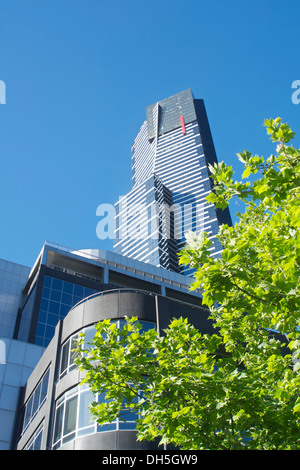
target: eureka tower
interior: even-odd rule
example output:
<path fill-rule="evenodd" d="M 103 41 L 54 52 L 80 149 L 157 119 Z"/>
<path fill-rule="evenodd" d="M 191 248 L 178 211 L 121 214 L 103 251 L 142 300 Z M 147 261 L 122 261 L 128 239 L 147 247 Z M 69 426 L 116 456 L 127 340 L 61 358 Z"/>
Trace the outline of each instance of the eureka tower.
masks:
<path fill-rule="evenodd" d="M 215 150 L 203 100 L 194 98 L 192 93 L 189 89 L 146 107 L 146 118 L 132 146 L 132 189 L 124 196 L 120 197 L 115 206 L 116 211 L 114 251 L 119 254 L 174 271 L 190 274 L 190 268 L 179 268 L 177 254 L 185 242 L 185 233 L 191 230 L 197 233 L 204 231 L 208 233 L 213 243 L 212 256 L 218 256 L 222 249 L 220 242 L 216 239 L 219 229 L 219 225 L 224 223 L 231 224 L 229 210 L 221 211 L 205 200 L 214 187 L 210 177 L 209 166 L 217 162 Z"/>

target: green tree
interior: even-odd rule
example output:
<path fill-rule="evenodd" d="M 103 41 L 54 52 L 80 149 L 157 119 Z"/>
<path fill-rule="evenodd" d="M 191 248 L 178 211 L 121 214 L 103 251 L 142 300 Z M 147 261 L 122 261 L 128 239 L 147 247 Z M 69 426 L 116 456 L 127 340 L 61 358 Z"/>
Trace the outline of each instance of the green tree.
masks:
<path fill-rule="evenodd" d="M 78 365 L 86 374 L 85 381 L 89 383 L 93 391 L 106 391 L 108 403 L 92 404 L 91 411 L 100 424 L 109 421 L 127 411 L 140 413 L 137 421 L 138 439 L 160 438 L 160 443 L 171 443 L 185 449 L 298 449 L 300 442 L 300 399 L 299 395 L 300 343 L 300 297 L 299 292 L 300 276 L 300 150 L 295 149 L 290 143 L 295 134 L 278 118 L 265 121 L 267 131 L 276 146 L 276 154 L 266 159 L 245 151 L 237 156 L 245 167 L 241 182 L 234 181 L 232 168 L 222 162 L 210 168 L 215 183 L 214 190 L 207 199 L 221 209 L 227 207 L 231 198 L 236 197 L 246 205 L 244 213 L 237 214 L 238 222 L 232 227 L 221 225 L 219 236 L 223 249 L 220 258 L 212 258 L 209 251 L 211 242 L 206 234 L 188 234 L 186 246 L 180 254 L 180 263 L 192 266 L 195 270 L 195 280 L 191 289 L 201 288 L 203 292 L 203 303 L 209 307 L 216 332 L 213 336 L 203 335 L 182 318 L 174 320 L 160 337 L 155 330 L 142 332 L 136 318 L 128 319 L 122 331 L 106 320 L 97 324 L 97 332 L 90 349 L 82 352 L 78 358 Z"/>

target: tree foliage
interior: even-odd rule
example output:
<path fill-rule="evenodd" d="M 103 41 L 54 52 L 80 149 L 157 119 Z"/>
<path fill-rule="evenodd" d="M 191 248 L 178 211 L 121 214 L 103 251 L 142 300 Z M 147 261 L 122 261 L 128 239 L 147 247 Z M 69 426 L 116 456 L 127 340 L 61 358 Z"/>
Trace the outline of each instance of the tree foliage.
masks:
<path fill-rule="evenodd" d="M 244 202 L 245 209 L 234 226 L 221 225 L 219 237 L 224 250 L 219 258 L 210 257 L 211 241 L 207 234 L 188 234 L 186 246 L 180 254 L 180 264 L 190 264 L 195 270 L 195 278 L 192 289 L 201 288 L 203 292 L 203 303 L 209 307 L 216 331 L 214 335 L 203 335 L 184 319 L 175 319 L 161 336 L 154 329 L 143 333 L 136 318 L 127 319 L 125 329 L 119 330 L 107 320 L 97 324 L 97 332 L 89 350 L 84 351 L 78 359 L 78 363 L 93 391 L 106 391 L 107 403 L 93 404 L 91 411 L 100 424 L 110 421 L 125 411 L 140 412 L 137 422 L 138 440 L 160 438 L 160 443 L 171 443 L 184 449 L 298 449 L 300 442 L 300 400 L 299 393 L 300 375 L 300 297 L 299 292 L 300 276 L 300 151 L 290 145 L 295 133 L 278 118 L 265 121 L 267 132 L 276 146 L 276 153 L 266 159 L 245 151 L 237 156 L 245 167 L 241 182 L 233 181 L 233 169 L 222 162 L 210 168 L 215 183 L 213 192 L 207 198 L 218 207 L 226 208 L 233 196 Z"/>

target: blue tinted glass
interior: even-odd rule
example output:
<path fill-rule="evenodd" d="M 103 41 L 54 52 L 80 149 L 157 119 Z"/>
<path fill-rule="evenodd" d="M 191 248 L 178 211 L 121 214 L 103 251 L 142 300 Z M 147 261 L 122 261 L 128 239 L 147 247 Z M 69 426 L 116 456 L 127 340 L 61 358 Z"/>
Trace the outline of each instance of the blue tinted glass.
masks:
<path fill-rule="evenodd" d="M 72 305 L 73 301 L 72 300 L 72 295 L 64 293 L 62 293 L 62 295 L 61 302 L 68 305 Z"/>
<path fill-rule="evenodd" d="M 73 305 L 75 305 L 82 300 L 82 297 L 73 296 Z"/>
<path fill-rule="evenodd" d="M 68 305 L 61 304 L 60 307 L 60 316 L 65 317 L 68 313 L 69 312 L 71 307 Z"/>
<path fill-rule="evenodd" d="M 75 295 L 82 298 L 84 297 L 84 287 L 79 285 L 74 285 L 74 295 Z"/>
<path fill-rule="evenodd" d="M 52 289 L 58 290 L 62 291 L 63 281 L 59 279 L 53 278 L 52 281 Z"/>
<path fill-rule="evenodd" d="M 98 424 L 97 428 L 97 432 L 102 432 L 114 430 L 116 429 L 116 423 L 109 423 L 111 424 L 107 424 L 100 426 Z"/>
<path fill-rule="evenodd" d="M 120 418 L 120 422 L 122 422 L 122 420 L 129 421 L 136 421 L 134 420 L 138 419 L 138 413 L 132 411 L 128 411 L 125 410 L 121 411 L 119 418 Z"/>
<path fill-rule="evenodd" d="M 51 290 L 50 296 L 51 300 L 56 300 L 54 301 L 60 302 L 61 300 L 61 292 L 56 290 Z"/>
<path fill-rule="evenodd" d="M 46 326 L 45 334 L 45 338 L 50 339 L 54 336 L 55 328 L 51 326 Z"/>
<path fill-rule="evenodd" d="M 43 298 L 41 300 L 40 308 L 43 310 L 47 311 L 48 309 L 48 300 Z"/>
<path fill-rule="evenodd" d="M 45 287 L 49 287 L 49 288 L 51 287 L 52 279 L 51 277 L 47 276 L 45 276 L 44 279 L 44 285 Z"/>
<path fill-rule="evenodd" d="M 41 404 L 45 398 L 47 394 L 48 385 L 49 375 L 49 368 L 43 379 L 42 383 L 41 396 L 40 398 Z"/>
<path fill-rule="evenodd" d="M 63 288 L 63 292 L 70 294 L 73 294 L 73 284 L 69 282 L 65 281 L 64 280 Z"/>
<path fill-rule="evenodd" d="M 43 289 L 42 296 L 43 298 L 48 299 L 50 298 L 50 294 L 51 292 L 49 288 L 44 287 Z"/>
<path fill-rule="evenodd" d="M 44 284 L 40 309 L 39 322 L 49 325 L 50 328 L 47 330 L 47 334 L 45 337 L 44 326 L 38 332 L 39 339 L 34 343 L 45 346 L 50 342 L 45 338 L 51 339 L 50 333 L 54 334 L 54 331 L 52 327 L 56 326 L 59 319 L 63 319 L 69 312 L 71 308 L 83 299 L 95 293 L 94 289 L 87 288 L 73 283 L 49 276 L 44 276 Z"/>
<path fill-rule="evenodd" d="M 47 319 L 47 324 L 51 326 L 56 326 L 58 322 L 59 318 L 59 316 L 54 314 L 49 313 Z"/>
<path fill-rule="evenodd" d="M 41 449 L 42 435 L 42 431 L 40 431 L 35 440 L 34 445 L 34 450 L 39 450 Z"/>
<path fill-rule="evenodd" d="M 136 429 L 136 423 L 134 422 L 124 422 L 120 421 L 119 424 L 119 429 L 126 430 L 132 430 Z"/>
<path fill-rule="evenodd" d="M 40 310 L 39 315 L 39 317 L 38 322 L 41 323 L 46 323 L 47 317 L 47 312 L 42 310 Z"/>
<path fill-rule="evenodd" d="M 126 320 L 119 320 L 118 328 L 121 329 L 123 329 L 126 324 Z M 110 322 L 113 323 L 113 321 Z"/>
<path fill-rule="evenodd" d="M 59 314 L 60 304 L 58 302 L 50 301 L 49 302 L 49 307 L 48 311 L 52 313 L 54 313 L 58 315 Z"/>
<path fill-rule="evenodd" d="M 92 289 L 88 288 L 85 288 L 84 297 L 87 297 L 94 294 L 96 291 Z"/>
<path fill-rule="evenodd" d="M 44 336 L 45 332 L 45 324 L 41 324 L 41 323 L 37 325 L 36 335 L 42 337 Z"/>
<path fill-rule="evenodd" d="M 154 322 L 140 321 L 142 327 L 142 331 L 147 331 L 151 329 L 155 329 L 155 324 Z"/>

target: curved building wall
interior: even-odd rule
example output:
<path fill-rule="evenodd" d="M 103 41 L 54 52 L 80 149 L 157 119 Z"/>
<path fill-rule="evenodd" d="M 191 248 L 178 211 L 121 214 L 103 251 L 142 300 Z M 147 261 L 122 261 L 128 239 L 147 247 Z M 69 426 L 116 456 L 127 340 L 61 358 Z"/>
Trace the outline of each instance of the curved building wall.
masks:
<path fill-rule="evenodd" d="M 102 292 L 87 299 L 73 308 L 65 318 L 57 325 L 54 337 L 37 365 L 23 390 L 20 399 L 20 407 L 23 411 L 20 415 L 20 419 L 15 428 L 15 448 L 19 450 L 30 448 L 48 449 L 127 450 L 147 449 L 152 450 L 158 448 L 156 442 L 137 442 L 134 427 L 134 417 L 129 417 L 127 425 L 121 426 L 119 422 L 113 423 L 110 427 L 101 429 L 88 421 L 85 405 L 89 402 L 88 390 L 79 386 L 83 376 L 79 370 L 72 366 L 70 360 L 69 345 L 74 335 L 83 330 L 90 331 L 96 322 L 108 318 L 115 321 L 121 321 L 126 316 L 137 316 L 146 328 L 158 326 L 162 329 L 167 327 L 171 319 L 180 316 L 188 317 L 191 323 L 205 333 L 212 333 L 212 327 L 208 319 L 209 312 L 201 307 L 179 301 L 158 295 L 140 291 L 127 289 Z M 47 377 L 47 390 L 45 390 L 45 377 Z"/>

